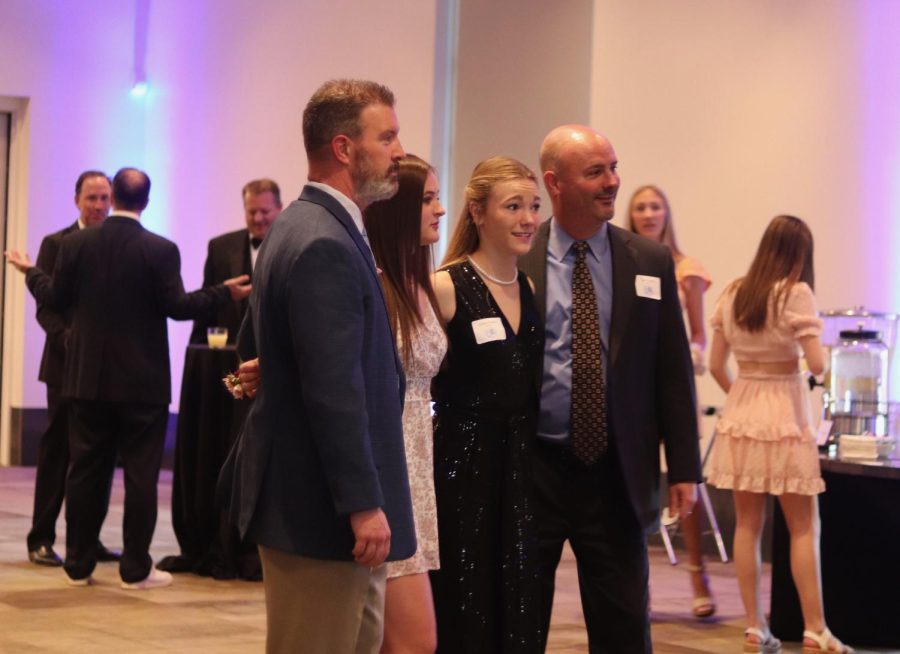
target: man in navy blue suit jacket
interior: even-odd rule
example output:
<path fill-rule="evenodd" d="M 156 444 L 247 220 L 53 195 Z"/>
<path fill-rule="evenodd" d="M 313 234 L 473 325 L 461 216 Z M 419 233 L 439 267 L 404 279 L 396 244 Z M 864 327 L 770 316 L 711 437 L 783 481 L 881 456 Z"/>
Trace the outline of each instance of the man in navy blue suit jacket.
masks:
<path fill-rule="evenodd" d="M 239 440 L 223 470 L 222 482 L 230 493 L 230 512 L 242 535 L 258 544 L 263 564 L 267 614 L 267 652 L 379 652 L 382 637 L 385 561 L 409 558 L 416 549 L 401 424 L 404 377 L 397 355 L 374 260 L 363 233 L 362 210 L 372 202 L 392 196 L 398 188 L 399 161 L 402 155 L 392 92 L 380 85 L 366 81 L 334 80 L 317 89 L 304 111 L 303 128 L 310 180 L 298 200 L 289 205 L 276 220 L 261 247 L 254 273 L 254 287 L 238 346 L 244 359 L 258 356 L 263 379 Z"/>

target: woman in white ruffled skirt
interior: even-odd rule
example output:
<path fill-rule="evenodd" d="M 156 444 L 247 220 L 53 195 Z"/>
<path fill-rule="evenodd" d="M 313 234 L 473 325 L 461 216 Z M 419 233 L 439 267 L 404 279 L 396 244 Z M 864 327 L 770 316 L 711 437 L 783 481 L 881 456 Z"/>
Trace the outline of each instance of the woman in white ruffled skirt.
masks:
<path fill-rule="evenodd" d="M 824 490 L 811 418 L 808 387 L 798 365 L 801 351 L 812 374 L 819 374 L 825 369 L 825 356 L 820 339 L 822 324 L 818 317 L 813 292 L 813 238 L 805 222 L 792 216 L 776 216 L 768 226 L 747 275 L 730 284 L 719 299 L 711 323 L 714 331 L 710 355 L 710 373 L 728 395 L 717 429 L 708 482 L 720 488 L 733 489 L 736 517 L 734 558 L 741 595 L 748 619 L 743 652 L 780 653 L 782 643 L 769 632 L 760 594 L 760 540 L 765 518 L 765 494 L 776 495 L 782 507 L 791 538 L 791 568 L 805 622 L 803 652 L 853 652 L 830 633 L 825 623 L 820 579 L 818 494 Z M 737 377 L 733 380 L 725 363 L 733 351 L 738 367 Z"/>

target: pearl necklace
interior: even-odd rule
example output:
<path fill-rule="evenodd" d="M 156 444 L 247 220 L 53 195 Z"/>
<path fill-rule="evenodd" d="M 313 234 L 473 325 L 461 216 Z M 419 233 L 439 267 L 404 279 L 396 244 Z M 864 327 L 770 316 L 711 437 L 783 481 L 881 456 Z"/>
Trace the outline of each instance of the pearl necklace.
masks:
<path fill-rule="evenodd" d="M 469 262 L 476 270 L 482 276 L 488 280 L 500 285 L 511 285 L 517 282 L 518 278 L 518 271 L 516 271 L 515 276 L 510 280 L 503 280 L 491 275 L 484 270 L 475 262 L 471 256 L 466 257 Z"/>

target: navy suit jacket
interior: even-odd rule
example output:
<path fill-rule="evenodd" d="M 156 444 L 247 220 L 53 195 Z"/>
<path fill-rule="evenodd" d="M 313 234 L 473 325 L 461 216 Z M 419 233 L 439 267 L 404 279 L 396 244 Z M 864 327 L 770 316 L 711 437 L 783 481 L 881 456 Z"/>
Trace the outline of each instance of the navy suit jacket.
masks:
<path fill-rule="evenodd" d="M 209 241 L 207 258 L 204 267 L 203 288 L 207 288 L 221 283 L 228 279 L 244 274 L 251 275 L 252 271 L 248 230 L 246 228 L 218 236 Z M 247 298 L 219 304 L 202 317 L 195 320 L 190 339 L 191 343 L 207 344 L 207 328 L 211 326 L 227 327 L 228 331 L 228 343 L 235 343 L 248 303 Z"/>
<path fill-rule="evenodd" d="M 609 231 L 612 258 L 613 290 L 607 385 L 608 424 L 634 512 L 640 524 L 649 532 L 657 530 L 660 506 L 659 443 L 664 442 L 669 483 L 701 481 L 697 419 L 692 364 L 674 274 L 674 262 L 667 248 L 610 224 Z M 535 282 L 535 298 L 542 320 L 546 314 L 546 261 L 550 224 L 548 220 L 539 227 L 532 250 L 520 260 L 520 266 Z M 635 275 L 646 275 L 660 278 L 661 298 L 657 300 L 638 296 L 635 289 Z"/>
<path fill-rule="evenodd" d="M 26 275 L 26 284 L 37 302 L 57 311 L 72 310 L 71 333 L 67 347 L 62 394 L 77 399 L 168 405 L 171 394 L 167 317 L 182 320 L 196 318 L 216 303 L 230 300 L 229 290 L 222 285 L 190 293 L 185 292 L 180 274 L 180 254 L 174 243 L 145 229 L 137 219 L 113 214 L 101 224 L 74 232 L 62 239 L 52 279 L 38 267 L 31 268 Z"/>
<path fill-rule="evenodd" d="M 372 255 L 347 211 L 331 195 L 310 186 L 276 219 L 261 247 L 254 273 L 253 289 L 238 348 L 244 358 L 259 356 L 262 381 L 240 437 L 222 471 L 222 489 L 229 497 L 231 519 L 251 541 L 278 550 L 320 559 L 351 560 L 355 541 L 348 514 L 381 506 L 386 515 L 392 532 L 389 560 L 409 558 L 416 550 L 401 422 L 404 381 Z"/>

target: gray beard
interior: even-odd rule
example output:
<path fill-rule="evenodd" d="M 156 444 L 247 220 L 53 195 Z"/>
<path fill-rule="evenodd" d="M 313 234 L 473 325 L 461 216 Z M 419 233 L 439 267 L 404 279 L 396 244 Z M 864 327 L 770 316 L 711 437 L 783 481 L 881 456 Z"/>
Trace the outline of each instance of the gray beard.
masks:
<path fill-rule="evenodd" d="M 378 201 L 388 199 L 392 197 L 397 193 L 399 186 L 398 181 L 389 177 L 385 178 L 363 177 L 355 180 L 356 183 L 356 194 L 359 204 L 366 206 Z M 368 171 L 359 171 L 364 173 Z"/>

